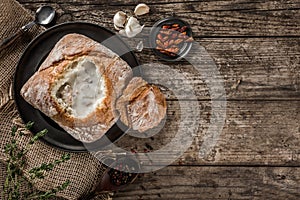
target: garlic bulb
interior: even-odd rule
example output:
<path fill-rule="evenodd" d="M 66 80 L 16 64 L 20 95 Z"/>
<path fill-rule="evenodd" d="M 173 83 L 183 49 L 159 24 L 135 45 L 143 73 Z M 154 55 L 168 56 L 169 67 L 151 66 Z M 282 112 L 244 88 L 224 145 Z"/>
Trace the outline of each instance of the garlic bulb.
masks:
<path fill-rule="evenodd" d="M 142 3 L 140 4 L 139 4 L 135 7 L 134 14 L 137 16 L 143 15 L 149 13 L 150 9 L 146 4 Z"/>
<path fill-rule="evenodd" d="M 124 28 L 124 24 L 126 23 L 127 14 L 122 11 L 118 11 L 114 16 L 113 20 L 114 24 L 114 26 L 117 30 L 121 30 L 119 29 Z"/>
<path fill-rule="evenodd" d="M 142 26 L 140 25 L 138 20 L 134 17 L 130 17 L 127 22 L 125 26 L 125 30 L 127 37 L 131 37 L 130 38 L 135 36 L 142 31 L 142 30 L 144 26 L 144 25 Z"/>

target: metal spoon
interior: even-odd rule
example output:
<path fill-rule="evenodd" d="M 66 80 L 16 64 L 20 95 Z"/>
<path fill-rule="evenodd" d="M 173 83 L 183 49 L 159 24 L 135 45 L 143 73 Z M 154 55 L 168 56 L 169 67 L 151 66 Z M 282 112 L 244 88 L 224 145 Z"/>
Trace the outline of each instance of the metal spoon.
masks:
<path fill-rule="evenodd" d="M 41 25 L 46 25 L 51 23 L 55 16 L 55 9 L 50 6 L 43 6 L 39 8 L 38 8 L 35 15 L 35 20 L 31 22 L 24 26 L 15 33 L 10 36 L 1 42 L 0 47 L 0 52 L 11 44 L 24 33 L 26 32 L 32 27 L 36 24 Z"/>

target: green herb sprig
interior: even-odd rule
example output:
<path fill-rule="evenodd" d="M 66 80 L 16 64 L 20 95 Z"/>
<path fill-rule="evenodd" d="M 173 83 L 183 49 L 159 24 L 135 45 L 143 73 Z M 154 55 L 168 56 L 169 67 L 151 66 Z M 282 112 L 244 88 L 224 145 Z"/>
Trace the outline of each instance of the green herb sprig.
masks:
<path fill-rule="evenodd" d="M 6 195 L 8 200 L 30 199 L 30 200 L 34 199 L 45 200 L 55 196 L 57 192 L 62 191 L 66 189 L 71 181 L 67 180 L 61 185 L 56 187 L 45 192 L 40 192 L 40 191 L 32 193 L 21 193 L 20 188 L 21 184 L 25 182 L 26 179 L 23 173 L 23 170 L 26 163 L 25 156 L 29 151 L 31 146 L 42 137 L 46 135 L 48 131 L 45 129 L 39 132 L 33 136 L 23 149 L 19 147 L 16 139 L 16 135 L 23 136 L 24 132 L 14 125 L 11 130 L 12 139 L 11 139 L 10 143 L 6 145 L 4 151 L 8 157 L 6 170 L 7 174 L 3 188 L 2 197 L 4 200 Z M 70 154 L 66 153 L 59 159 L 51 163 L 44 163 L 37 167 L 33 168 L 29 171 L 30 181 L 37 179 L 41 179 L 45 178 L 45 172 L 53 170 L 55 166 L 64 162 L 70 159 Z M 28 122 L 25 126 L 25 130 L 29 130 L 33 126 L 34 122 Z M 27 182 L 30 188 L 32 188 L 32 184 L 29 182 Z"/>

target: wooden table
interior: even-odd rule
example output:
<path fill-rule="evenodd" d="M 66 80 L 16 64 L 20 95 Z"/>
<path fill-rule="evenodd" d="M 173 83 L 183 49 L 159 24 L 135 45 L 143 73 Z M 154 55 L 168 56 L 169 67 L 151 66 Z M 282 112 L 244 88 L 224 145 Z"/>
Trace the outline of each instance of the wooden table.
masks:
<path fill-rule="evenodd" d="M 300 199 L 300 16 L 300 1 L 288 0 L 284 1 L 278 0 L 263 1 L 237 0 L 226 1 L 222 0 L 189 1 L 177 0 L 150 0 L 146 2 L 151 8 L 151 13 L 140 18 L 149 28 L 158 20 L 173 15 L 182 18 L 192 25 L 195 40 L 205 48 L 214 61 L 224 81 L 227 101 L 227 114 L 225 125 L 215 146 L 206 158 L 199 158 L 198 153 L 211 118 L 211 99 L 207 86 L 189 63 L 184 61 L 173 63 L 161 62 L 186 75 L 195 88 L 196 98 L 190 99 L 179 97 L 180 101 L 198 101 L 201 114 L 200 126 L 192 144 L 184 154 L 171 165 L 160 170 L 140 176 L 136 182 L 125 189 L 115 194 L 113 199 L 252 199 Z M 17 0 L 25 7 L 34 12 L 40 5 L 49 4 L 57 9 L 58 15 L 57 23 L 69 21 L 88 21 L 113 29 L 112 17 L 119 10 L 132 10 L 139 1 L 117 0 L 108 1 L 94 0 Z M 141 142 L 134 138 L 125 136 L 118 144 L 141 151 L 145 148 L 158 148 L 159 144 L 167 143 L 173 136 L 174 128 L 169 126 L 162 135 Z M 176 121 L 178 116 L 174 113 L 178 110 L 177 99 L 170 94 L 168 98 L 168 121 Z M 141 63 L 159 62 L 150 49 L 136 54 Z M 159 79 L 162 75 L 149 69 L 146 73 L 152 77 Z M 184 85 L 181 80 L 176 80 L 177 87 L 184 89 Z"/>

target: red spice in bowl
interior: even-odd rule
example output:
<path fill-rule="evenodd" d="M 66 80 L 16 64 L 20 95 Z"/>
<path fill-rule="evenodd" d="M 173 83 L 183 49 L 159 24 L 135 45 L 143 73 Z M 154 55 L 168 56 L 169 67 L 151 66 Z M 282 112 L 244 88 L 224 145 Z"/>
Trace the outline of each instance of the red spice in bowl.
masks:
<path fill-rule="evenodd" d="M 157 22 L 153 27 L 150 34 L 150 43 L 151 47 L 156 55 L 157 55 L 164 60 L 170 61 L 174 61 L 178 60 L 182 58 L 187 54 L 190 49 L 192 45 L 193 40 L 192 35 L 192 31 L 190 27 L 186 22 L 182 20 L 177 18 L 172 17 L 170 18 L 164 19 Z"/>

